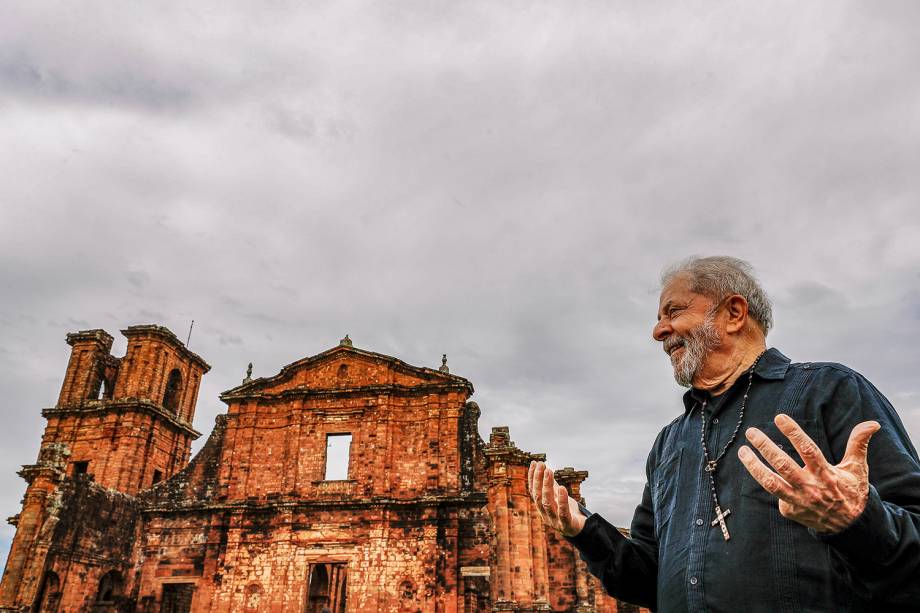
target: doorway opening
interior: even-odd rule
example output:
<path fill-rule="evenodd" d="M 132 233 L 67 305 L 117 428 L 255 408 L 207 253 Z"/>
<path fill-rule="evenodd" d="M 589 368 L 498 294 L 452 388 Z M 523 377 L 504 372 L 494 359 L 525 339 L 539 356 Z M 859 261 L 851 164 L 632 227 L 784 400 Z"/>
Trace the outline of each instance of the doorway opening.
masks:
<path fill-rule="evenodd" d="M 343 563 L 317 563 L 310 565 L 308 588 L 308 594 L 304 613 L 326 613 L 324 607 L 328 609 L 328 613 L 345 613 L 346 609 L 347 581 L 347 565 Z"/>

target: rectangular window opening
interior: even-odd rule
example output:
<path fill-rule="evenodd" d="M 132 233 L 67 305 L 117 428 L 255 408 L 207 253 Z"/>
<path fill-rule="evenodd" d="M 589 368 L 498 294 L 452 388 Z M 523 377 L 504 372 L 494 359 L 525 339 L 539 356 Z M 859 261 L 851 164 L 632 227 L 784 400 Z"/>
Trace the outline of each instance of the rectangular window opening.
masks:
<path fill-rule="evenodd" d="M 337 433 L 335 434 L 328 434 L 326 438 L 326 460 L 324 476 L 324 480 L 330 481 L 339 480 L 347 480 L 349 471 L 350 449 L 352 437 L 351 433 Z"/>
<path fill-rule="evenodd" d="M 163 474 L 160 470 L 154 470 L 153 475 L 152 481 L 152 485 L 156 485 L 158 483 L 162 480 Z"/>
<path fill-rule="evenodd" d="M 73 475 L 79 475 L 88 473 L 88 469 L 89 461 L 78 461 L 73 463 Z"/>

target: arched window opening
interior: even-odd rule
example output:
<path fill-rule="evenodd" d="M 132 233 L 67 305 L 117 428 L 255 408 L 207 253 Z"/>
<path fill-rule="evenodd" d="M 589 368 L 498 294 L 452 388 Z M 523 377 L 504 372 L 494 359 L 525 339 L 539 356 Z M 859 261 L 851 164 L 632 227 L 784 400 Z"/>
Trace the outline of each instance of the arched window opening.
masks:
<path fill-rule="evenodd" d="M 97 400 L 105 400 L 113 398 L 114 386 L 114 382 L 107 378 L 102 378 L 95 396 Z"/>
<path fill-rule="evenodd" d="M 177 411 L 181 393 L 182 381 L 182 377 L 179 369 L 172 369 L 167 380 L 166 389 L 163 401 L 163 407 L 175 413 Z"/>
<path fill-rule="evenodd" d="M 103 363 L 98 363 L 94 369 L 94 375 L 91 381 L 90 387 L 87 391 L 87 399 L 92 400 L 100 400 L 104 398 L 105 386 L 104 388 L 105 374 L 105 369 Z"/>
<path fill-rule="evenodd" d="M 252 584 L 247 587 L 245 599 L 245 607 L 247 611 L 258 611 L 262 596 L 262 587 L 258 584 Z"/>
<path fill-rule="evenodd" d="M 409 579 L 405 579 L 400 583 L 398 593 L 400 610 L 413 610 L 417 608 L 417 592 L 415 584 Z"/>
<path fill-rule="evenodd" d="M 121 593 L 123 582 L 120 572 L 112 570 L 101 577 L 97 593 L 96 602 L 99 604 L 112 604 Z"/>
<path fill-rule="evenodd" d="M 58 575 L 52 571 L 47 571 L 35 599 L 32 609 L 33 613 L 55 613 L 58 609 L 58 604 L 61 596 L 60 589 L 60 581 Z"/>

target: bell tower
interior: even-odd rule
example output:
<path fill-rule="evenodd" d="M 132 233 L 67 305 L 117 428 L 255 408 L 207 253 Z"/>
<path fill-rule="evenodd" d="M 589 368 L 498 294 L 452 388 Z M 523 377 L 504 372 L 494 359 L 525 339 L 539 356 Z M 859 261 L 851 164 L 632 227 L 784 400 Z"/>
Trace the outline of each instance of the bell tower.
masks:
<path fill-rule="evenodd" d="M 189 462 L 191 442 L 201 435 L 191 427 L 201 378 L 211 367 L 163 326 L 140 325 L 121 330 L 128 340 L 126 355 L 120 359 L 110 354 L 114 337 L 99 328 L 68 334 L 66 339 L 72 350 L 56 406 L 41 410 L 47 421 L 36 463 L 24 466 L 19 473 L 28 483 L 21 512 L 10 520 L 17 528 L 0 586 L 0 609 L 7 610 L 35 600 L 50 545 L 50 535 L 60 507 L 61 487 L 67 480 L 93 480 L 99 485 L 133 495 L 173 475 Z"/>
<path fill-rule="evenodd" d="M 103 330 L 89 330 L 68 334 L 67 341 L 72 351 L 57 405 L 42 411 L 48 422 L 42 441 L 42 449 L 49 445 L 64 446 L 69 451 L 67 475 L 88 474 L 101 485 L 132 495 L 170 476 L 183 467 L 189 459 L 191 444 L 200 434 L 191 427 L 201 378 L 210 368 L 202 358 L 191 351 L 167 328 L 154 325 L 137 325 L 121 331 L 129 339 L 125 356 L 118 359 L 110 354 L 113 338 Z"/>

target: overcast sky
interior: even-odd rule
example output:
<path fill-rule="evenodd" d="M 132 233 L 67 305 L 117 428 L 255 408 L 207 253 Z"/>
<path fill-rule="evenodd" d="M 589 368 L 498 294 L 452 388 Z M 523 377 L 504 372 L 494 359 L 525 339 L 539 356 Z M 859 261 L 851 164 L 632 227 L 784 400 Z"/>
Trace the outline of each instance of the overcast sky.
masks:
<path fill-rule="evenodd" d="M 55 404 L 69 355 L 67 332 L 102 327 L 116 336 L 115 354 L 125 352 L 120 328 L 139 323 L 164 324 L 184 339 L 194 318 L 191 347 L 214 367 L 203 380 L 194 426 L 206 436 L 224 406 L 216 396 L 240 382 L 251 360 L 255 376 L 271 376 L 287 363 L 327 350 L 349 333 L 356 346 L 434 368 L 447 352 L 451 371 L 474 382 L 484 439 L 494 425 L 510 425 L 512 439 L 524 450 L 547 452 L 551 464 L 589 470 L 584 492 L 592 509 L 625 526 L 641 496 L 646 455 L 657 432 L 682 410 L 667 358 L 651 337 L 661 267 L 688 254 L 731 254 L 751 260 L 775 304 L 776 329 L 767 340 L 795 360 L 842 361 L 867 375 L 894 403 L 915 442 L 920 440 L 920 79 L 920 6 L 915 2 L 337 2 L 187 3 L 0 3 L 0 320 L 0 520 L 18 512 L 25 484 L 14 472 L 35 461 L 44 421 L 39 410 Z M 0 526 L 0 564 L 4 564 L 13 527 Z"/>

